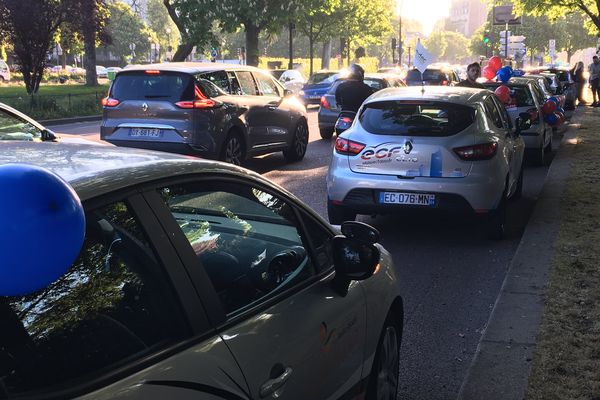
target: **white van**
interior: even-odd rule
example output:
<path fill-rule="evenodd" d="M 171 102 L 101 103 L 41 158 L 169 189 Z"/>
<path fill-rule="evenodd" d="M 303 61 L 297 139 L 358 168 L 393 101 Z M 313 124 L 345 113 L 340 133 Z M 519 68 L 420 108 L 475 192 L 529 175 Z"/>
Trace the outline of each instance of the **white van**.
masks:
<path fill-rule="evenodd" d="M 4 60 L 0 59 L 0 82 L 8 82 L 10 79 L 10 71 L 8 66 Z"/>

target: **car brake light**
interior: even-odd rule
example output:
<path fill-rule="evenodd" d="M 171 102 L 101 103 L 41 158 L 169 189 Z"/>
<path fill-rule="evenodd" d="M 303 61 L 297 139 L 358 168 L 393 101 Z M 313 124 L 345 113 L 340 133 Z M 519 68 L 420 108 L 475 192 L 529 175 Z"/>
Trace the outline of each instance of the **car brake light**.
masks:
<path fill-rule="evenodd" d="M 196 85 L 194 90 L 195 96 L 195 100 L 191 101 L 183 101 L 177 102 L 174 104 L 180 108 L 189 109 L 204 109 L 213 108 L 217 105 L 217 101 L 207 98 L 200 90 Z"/>
<path fill-rule="evenodd" d="M 538 124 L 539 122 L 539 113 L 537 109 L 538 108 L 531 108 L 526 111 L 530 114 L 530 119 L 532 124 Z"/>
<path fill-rule="evenodd" d="M 441 83 L 442 86 L 446 86 L 448 85 L 448 81 L 444 80 L 442 80 Z"/>
<path fill-rule="evenodd" d="M 365 144 L 349 140 L 344 138 L 338 137 L 335 143 L 335 149 L 337 153 L 347 155 L 357 155 L 365 148 Z"/>
<path fill-rule="evenodd" d="M 150 69 L 152 70 L 145 70 L 146 75 L 147 74 L 156 75 L 160 74 L 160 70 Z"/>
<path fill-rule="evenodd" d="M 492 142 L 490 143 L 481 144 L 470 146 L 466 146 L 453 149 L 456 154 L 463 160 L 470 161 L 483 160 L 487 160 L 492 158 L 496 154 L 497 148 L 497 142 Z"/>
<path fill-rule="evenodd" d="M 329 103 L 325 95 L 320 98 L 320 106 L 326 109 L 330 109 L 331 108 Z"/>
<path fill-rule="evenodd" d="M 120 103 L 119 100 L 110 97 L 106 97 L 101 100 L 101 103 L 103 107 L 115 107 Z"/>

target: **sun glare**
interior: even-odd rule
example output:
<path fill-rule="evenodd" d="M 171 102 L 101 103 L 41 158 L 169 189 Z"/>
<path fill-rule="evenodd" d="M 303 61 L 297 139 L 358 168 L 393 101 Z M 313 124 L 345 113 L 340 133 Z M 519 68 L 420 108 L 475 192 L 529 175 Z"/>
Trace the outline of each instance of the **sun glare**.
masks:
<path fill-rule="evenodd" d="M 396 15 L 400 14 L 404 18 L 416 20 L 422 24 L 424 30 L 424 34 L 429 35 L 431 32 L 436 22 L 448 16 L 451 0 L 396 0 Z"/>

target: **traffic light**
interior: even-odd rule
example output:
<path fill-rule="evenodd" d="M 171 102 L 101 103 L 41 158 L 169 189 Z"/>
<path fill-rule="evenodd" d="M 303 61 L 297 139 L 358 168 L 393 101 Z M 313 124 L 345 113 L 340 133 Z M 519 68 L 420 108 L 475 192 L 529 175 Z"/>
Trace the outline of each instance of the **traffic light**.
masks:
<path fill-rule="evenodd" d="M 397 45 L 397 41 L 395 37 L 394 36 L 391 40 L 391 46 L 392 50 L 396 50 Z"/>
<path fill-rule="evenodd" d="M 490 37 L 488 33 L 485 33 L 483 36 L 483 41 L 484 45 L 486 45 L 487 46 L 490 42 Z"/>

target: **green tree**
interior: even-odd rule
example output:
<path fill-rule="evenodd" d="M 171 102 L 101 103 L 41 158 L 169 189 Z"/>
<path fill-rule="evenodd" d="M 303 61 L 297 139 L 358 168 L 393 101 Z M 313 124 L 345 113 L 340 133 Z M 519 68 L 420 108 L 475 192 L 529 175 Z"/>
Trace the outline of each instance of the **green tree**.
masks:
<path fill-rule="evenodd" d="M 0 29 L 13 45 L 14 53 L 19 63 L 23 76 L 27 92 L 32 95 L 38 91 L 46 62 L 47 54 L 51 48 L 58 28 L 65 17 L 65 3 L 60 0 L 3 0 L 0 4 Z"/>
<path fill-rule="evenodd" d="M 147 19 L 150 29 L 156 33 L 160 47 L 160 54 L 164 54 L 169 47 L 173 48 L 177 47 L 179 41 L 178 38 L 177 27 L 170 18 L 167 10 L 162 1 L 163 0 L 148 0 L 147 5 Z"/>
<path fill-rule="evenodd" d="M 568 13 L 575 12 L 580 12 L 587 16 L 593 27 L 589 28 L 594 32 L 600 32 L 600 1 L 596 0 L 511 0 L 515 7 L 515 13 L 520 14 L 527 14 L 535 16 L 546 16 L 553 20 L 557 19 Z"/>
<path fill-rule="evenodd" d="M 577 13 L 570 13 L 556 21 L 559 26 L 561 26 L 561 35 L 557 44 L 561 50 L 567 52 L 567 62 L 570 63 L 571 57 L 578 49 L 595 46 L 596 42 L 596 37 L 590 33 L 588 29 L 584 25 L 585 18 L 581 13 L 575 12 Z"/>
<path fill-rule="evenodd" d="M 423 42 L 423 46 L 434 56 L 436 60 L 441 59 L 445 53 L 448 46 L 448 43 L 443 31 L 435 31 Z"/>
<path fill-rule="evenodd" d="M 107 28 L 113 40 L 113 44 L 108 48 L 115 56 L 120 57 L 123 64 L 127 63 L 130 57 L 132 57 L 131 61 L 136 62 L 146 59 L 150 51 L 150 42 L 147 38 L 152 37 L 152 42 L 156 43 L 158 40 L 155 33 L 136 15 L 128 4 L 119 1 L 110 4 L 110 19 Z M 131 44 L 135 45 L 134 51 L 131 50 Z"/>

